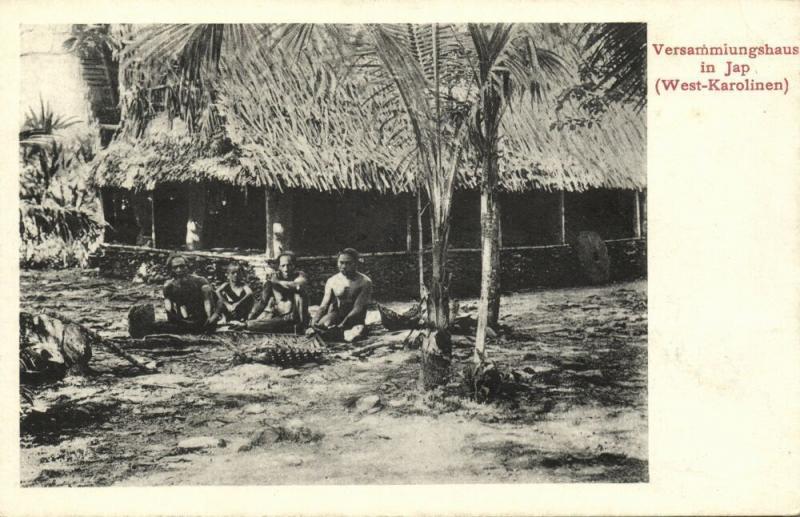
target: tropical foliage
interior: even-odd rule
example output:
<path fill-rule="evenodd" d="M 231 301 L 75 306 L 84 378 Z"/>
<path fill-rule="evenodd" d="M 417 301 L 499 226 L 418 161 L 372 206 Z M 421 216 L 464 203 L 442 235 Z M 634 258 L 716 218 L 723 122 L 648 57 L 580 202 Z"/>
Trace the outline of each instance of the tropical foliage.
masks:
<path fill-rule="evenodd" d="M 607 97 L 614 101 L 633 102 L 639 110 L 646 105 L 646 52 L 647 38 L 646 25 L 639 23 L 605 23 L 587 25 L 583 28 L 581 41 L 586 58 L 582 68 L 583 82 L 592 85 L 592 90 L 602 89 Z"/>
<path fill-rule="evenodd" d="M 180 117 L 205 143 L 221 136 L 220 120 L 214 105 L 216 98 L 216 82 L 223 57 L 239 56 L 251 45 L 257 45 L 267 34 L 264 26 L 253 24 L 158 24 L 135 27 L 128 26 L 125 30 L 125 44 L 118 53 L 122 118 L 124 122 L 124 130 L 138 137 L 142 136 L 148 124 L 158 113 L 165 112 L 172 118 Z"/>
<path fill-rule="evenodd" d="M 100 236 L 101 224 L 96 214 L 95 196 L 90 186 L 90 179 L 87 163 L 92 160 L 96 146 L 90 130 L 83 134 L 64 135 L 64 131 L 76 125 L 78 121 L 60 116 L 41 100 L 38 109 L 30 108 L 19 134 L 21 175 L 20 180 L 20 236 L 21 240 L 20 261 L 24 267 L 65 266 L 85 263 L 90 245 Z"/>

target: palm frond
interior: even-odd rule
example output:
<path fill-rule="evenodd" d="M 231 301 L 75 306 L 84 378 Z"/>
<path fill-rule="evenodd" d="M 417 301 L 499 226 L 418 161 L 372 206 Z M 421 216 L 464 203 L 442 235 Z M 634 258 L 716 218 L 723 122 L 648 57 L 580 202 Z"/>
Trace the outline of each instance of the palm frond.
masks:
<path fill-rule="evenodd" d="M 50 201 L 40 204 L 31 203 L 23 201 L 20 206 L 20 220 L 19 224 L 20 236 L 23 241 L 41 241 L 44 237 L 55 236 L 66 242 L 89 237 L 96 237 L 102 226 L 95 218 L 94 213 L 78 208 L 60 206 Z"/>
<path fill-rule="evenodd" d="M 640 110 L 646 103 L 646 64 L 647 28 L 645 23 L 604 23 L 587 25 L 583 31 L 583 47 L 587 57 L 587 65 L 597 72 L 599 85 L 608 89 L 609 92 L 617 94 L 624 100 L 633 102 Z"/>
<path fill-rule="evenodd" d="M 157 112 L 164 109 L 174 117 L 179 117 L 186 121 L 192 130 L 197 130 L 208 139 L 212 138 L 219 128 L 218 120 L 214 112 L 215 81 L 218 76 L 222 62 L 226 57 L 238 55 L 265 42 L 269 35 L 269 26 L 253 24 L 168 24 L 146 26 L 134 31 L 130 43 L 119 52 L 123 119 L 129 122 L 125 128 L 136 136 L 141 137 L 146 126 Z"/>
<path fill-rule="evenodd" d="M 32 107 L 30 107 L 24 119 L 20 133 L 22 139 L 23 133 L 30 135 L 36 134 L 41 135 L 52 135 L 57 132 L 82 122 L 74 117 L 68 117 L 55 113 L 52 109 L 49 103 L 45 104 L 44 100 L 40 97 L 38 112 Z"/>

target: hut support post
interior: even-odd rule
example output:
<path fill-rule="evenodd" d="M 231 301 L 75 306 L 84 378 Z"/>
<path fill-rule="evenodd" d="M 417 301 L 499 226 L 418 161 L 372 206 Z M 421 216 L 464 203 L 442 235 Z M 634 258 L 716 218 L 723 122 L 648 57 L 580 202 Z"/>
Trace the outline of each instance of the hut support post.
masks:
<path fill-rule="evenodd" d="M 268 259 L 272 257 L 272 226 L 269 215 L 270 215 L 269 198 L 272 195 L 268 187 L 264 189 L 264 252 L 267 256 Z"/>
<path fill-rule="evenodd" d="M 640 203 L 639 191 L 635 189 L 633 200 L 633 222 L 634 238 L 640 239 L 642 235 L 641 228 Z"/>
<path fill-rule="evenodd" d="M 409 198 L 409 201 L 406 205 L 406 253 L 413 253 L 413 238 L 412 234 L 413 228 L 413 214 L 414 210 L 413 205 L 413 200 Z"/>
<path fill-rule="evenodd" d="M 151 218 L 151 240 L 153 248 L 157 248 L 156 233 L 155 207 L 155 190 L 150 192 L 149 200 L 150 198 Z"/>
<path fill-rule="evenodd" d="M 499 253 L 503 246 L 502 222 L 500 201 L 498 197 L 495 203 L 495 213 L 497 228 L 497 241 L 496 252 Z"/>
<path fill-rule="evenodd" d="M 100 231 L 100 242 L 102 243 L 106 242 L 106 224 L 107 222 L 105 205 L 107 196 L 106 192 L 104 188 L 100 188 L 97 192 L 97 203 L 99 219 L 103 225 Z"/>
<path fill-rule="evenodd" d="M 291 245 L 293 214 L 293 194 L 288 191 L 282 192 L 279 194 L 271 190 L 267 190 L 265 194 L 266 230 L 266 253 L 268 258 L 276 258 L 282 251 L 290 249 Z"/>
<path fill-rule="evenodd" d="M 566 244 L 566 236 L 565 213 L 565 195 L 563 190 L 559 190 L 559 216 L 560 226 L 559 243 L 562 245 Z"/>
<path fill-rule="evenodd" d="M 271 189 L 265 188 L 265 244 L 265 252 L 268 259 L 274 258 L 273 253 L 273 238 L 272 215 L 272 206 L 274 203 L 273 199 L 274 195 Z"/>
<path fill-rule="evenodd" d="M 641 224 L 642 228 L 642 233 L 643 237 L 647 237 L 647 195 L 646 191 L 643 191 L 641 196 L 642 218 Z"/>
<path fill-rule="evenodd" d="M 417 214 L 418 255 L 418 267 L 419 279 L 420 299 L 422 299 L 425 291 L 424 272 L 424 241 L 423 226 L 422 207 L 421 190 L 419 187 L 416 194 Z"/>
<path fill-rule="evenodd" d="M 206 186 L 202 183 L 197 183 L 187 187 L 189 206 L 189 214 L 186 226 L 186 250 L 196 250 L 203 249 L 204 245 L 203 233 L 206 210 Z"/>

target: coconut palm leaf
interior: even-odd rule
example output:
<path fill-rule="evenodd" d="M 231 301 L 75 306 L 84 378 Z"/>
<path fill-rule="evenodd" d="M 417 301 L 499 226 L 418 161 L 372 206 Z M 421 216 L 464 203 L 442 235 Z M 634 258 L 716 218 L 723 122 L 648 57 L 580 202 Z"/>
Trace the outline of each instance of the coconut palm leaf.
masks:
<path fill-rule="evenodd" d="M 95 218 L 94 213 L 78 208 L 60 206 L 50 200 L 42 204 L 31 203 L 24 201 L 20 206 L 20 219 L 19 226 L 20 236 L 23 241 L 40 241 L 46 237 L 55 236 L 66 242 L 88 237 L 95 238 L 102 226 Z"/>
<path fill-rule="evenodd" d="M 384 103 L 381 95 L 370 93 L 372 87 L 353 74 L 348 75 L 341 69 L 305 50 L 288 54 L 281 48 L 268 49 L 256 48 L 247 55 L 228 61 L 223 68 L 224 80 L 220 81 L 218 106 L 225 119 L 225 127 L 232 140 L 241 150 L 244 160 L 259 164 L 249 171 L 259 184 L 280 188 L 301 186 L 321 189 L 350 188 L 366 189 L 377 186 L 379 190 L 401 191 L 407 189 L 409 181 L 399 156 L 407 154 L 408 143 L 399 129 L 396 114 Z M 367 102 L 361 102 L 365 91 L 372 98 Z M 282 181 L 275 182 L 276 172 Z"/>
<path fill-rule="evenodd" d="M 618 95 L 622 100 L 631 101 L 640 109 L 646 104 L 646 59 L 647 31 L 646 24 L 638 23 L 604 23 L 588 25 L 583 30 L 583 45 L 589 67 L 597 71 L 599 78 L 598 82 L 601 87 L 607 88 L 610 93 Z"/>
<path fill-rule="evenodd" d="M 35 111 L 33 107 L 30 107 L 24 119 L 20 133 L 20 139 L 28 138 L 34 135 L 52 135 L 57 132 L 82 122 L 74 117 L 66 117 L 58 114 L 53 111 L 49 103 L 45 104 L 41 97 L 38 111 Z"/>
<path fill-rule="evenodd" d="M 208 139 L 215 137 L 220 127 L 218 118 L 214 110 L 215 84 L 222 60 L 228 56 L 235 56 L 252 47 L 263 43 L 269 34 L 269 26 L 254 24 L 169 24 L 146 26 L 134 31 L 130 43 L 119 52 L 123 119 L 128 121 L 128 130 L 138 137 L 143 136 L 146 126 L 159 111 L 166 110 L 171 116 L 183 118 L 193 131 L 198 131 Z"/>
<path fill-rule="evenodd" d="M 120 60 L 123 70 L 135 66 L 147 69 L 159 70 L 165 63 L 178 68 L 181 74 L 191 80 L 195 80 L 203 76 L 212 75 L 218 72 L 223 54 L 233 55 L 243 51 L 249 46 L 259 44 L 268 34 L 267 26 L 256 24 L 160 24 L 147 26 L 136 32 L 131 43 L 122 50 Z"/>

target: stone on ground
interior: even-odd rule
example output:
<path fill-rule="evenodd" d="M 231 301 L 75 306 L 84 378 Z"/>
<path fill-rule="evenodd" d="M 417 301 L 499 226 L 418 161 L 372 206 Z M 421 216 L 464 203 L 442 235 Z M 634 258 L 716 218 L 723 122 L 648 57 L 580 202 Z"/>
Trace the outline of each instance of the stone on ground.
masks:
<path fill-rule="evenodd" d="M 177 446 L 177 449 L 185 451 L 199 450 L 204 449 L 220 447 L 225 447 L 227 444 L 224 439 L 205 436 L 195 437 L 185 439 L 180 441 Z"/>
<path fill-rule="evenodd" d="M 362 413 L 374 413 L 380 411 L 382 407 L 382 403 L 381 399 L 379 395 L 369 395 L 359 398 L 356 403 L 355 406 L 358 411 Z"/>
<path fill-rule="evenodd" d="M 258 414 L 262 413 L 266 411 L 266 407 L 261 404 L 256 403 L 252 404 L 244 405 L 243 412 L 250 414 Z"/>

